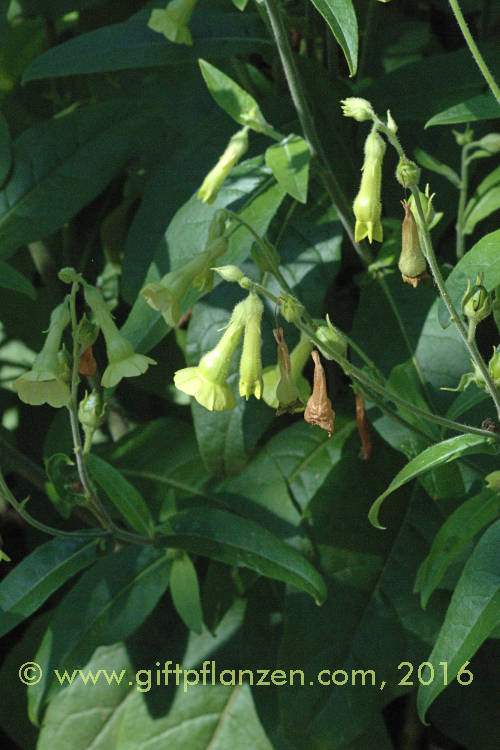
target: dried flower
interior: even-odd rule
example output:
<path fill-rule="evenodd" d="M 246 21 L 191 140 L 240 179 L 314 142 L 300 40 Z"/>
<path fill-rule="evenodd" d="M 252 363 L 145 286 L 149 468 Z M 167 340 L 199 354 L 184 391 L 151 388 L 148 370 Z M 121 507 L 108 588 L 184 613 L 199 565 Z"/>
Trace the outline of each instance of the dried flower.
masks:
<path fill-rule="evenodd" d="M 405 211 L 405 215 L 402 225 L 402 249 L 398 264 L 399 269 L 402 275 L 403 282 L 411 284 L 415 289 L 426 271 L 426 260 L 421 250 L 417 227 L 415 219 L 411 210 L 411 206 L 409 202 L 403 200 L 402 204 Z"/>
<path fill-rule="evenodd" d="M 334 428 L 335 414 L 332 408 L 332 404 L 327 394 L 326 376 L 317 350 L 312 350 L 311 355 L 315 363 L 313 386 L 313 392 L 308 401 L 304 414 L 304 419 L 309 423 L 318 426 L 327 432 L 329 438 L 332 436 Z"/>

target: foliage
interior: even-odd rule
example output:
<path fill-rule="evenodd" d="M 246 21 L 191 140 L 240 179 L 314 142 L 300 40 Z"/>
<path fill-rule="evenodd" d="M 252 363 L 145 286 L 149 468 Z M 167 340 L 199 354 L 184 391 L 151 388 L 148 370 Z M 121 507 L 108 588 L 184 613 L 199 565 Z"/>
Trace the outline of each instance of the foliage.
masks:
<path fill-rule="evenodd" d="M 5 657 L 0 666 L 0 741 L 22 749 L 164 747 L 251 750 L 349 750 L 446 747 L 485 750 L 497 749 L 498 661 L 500 626 L 500 263 L 500 133 L 500 9 L 488 0 L 423 0 L 417 4 L 385 0 L 172 0 L 168 4 L 135 0 L 8 0 L 0 3 L 0 463 L 0 627 Z"/>

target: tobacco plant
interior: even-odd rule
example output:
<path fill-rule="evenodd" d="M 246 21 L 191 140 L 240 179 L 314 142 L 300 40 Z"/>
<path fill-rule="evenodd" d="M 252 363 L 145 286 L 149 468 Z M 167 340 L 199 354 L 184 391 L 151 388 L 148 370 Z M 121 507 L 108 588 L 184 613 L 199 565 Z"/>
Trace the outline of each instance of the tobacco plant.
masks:
<path fill-rule="evenodd" d="M 498 747 L 500 596 L 500 167 L 499 10 L 488 0 L 355 0 L 197 0 L 143 3 L 138 0 L 14 0 L 0 3 L 0 497 L 2 517 L 0 602 L 2 746 L 21 748 L 197 748 L 350 750 L 441 747 L 492 750 Z"/>

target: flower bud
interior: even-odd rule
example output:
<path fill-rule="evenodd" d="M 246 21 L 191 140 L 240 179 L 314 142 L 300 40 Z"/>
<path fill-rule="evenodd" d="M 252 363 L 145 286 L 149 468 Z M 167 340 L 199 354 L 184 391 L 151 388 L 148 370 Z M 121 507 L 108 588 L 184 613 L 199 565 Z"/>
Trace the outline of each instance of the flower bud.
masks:
<path fill-rule="evenodd" d="M 251 291 L 245 303 L 245 312 L 246 318 L 242 354 L 240 362 L 240 369 L 239 394 L 247 399 L 254 394 L 257 399 L 261 398 L 263 387 L 261 357 L 260 351 L 261 345 L 261 320 L 264 308 L 261 299 Z"/>
<path fill-rule="evenodd" d="M 362 169 L 362 178 L 359 192 L 353 203 L 353 210 L 356 218 L 355 231 L 355 241 L 359 242 L 367 236 L 370 244 L 374 239 L 381 242 L 383 238 L 383 232 L 380 220 L 382 206 L 381 199 L 382 162 L 386 147 L 384 141 L 373 128 L 365 142 L 365 157 Z"/>
<path fill-rule="evenodd" d="M 331 402 L 327 395 L 326 376 L 317 350 L 312 350 L 311 355 L 315 363 L 313 386 L 313 392 L 307 403 L 303 418 L 309 423 L 318 426 L 327 432 L 329 438 L 332 436 L 334 428 L 335 414 L 332 408 Z"/>
<path fill-rule="evenodd" d="M 417 164 L 406 157 L 401 157 L 398 164 L 395 175 L 398 182 L 405 188 L 410 188 L 417 187 L 420 177 L 420 169 Z"/>
<path fill-rule="evenodd" d="M 239 283 L 242 278 L 244 277 L 244 273 L 237 266 L 231 265 L 225 265 L 227 266 L 215 267 L 213 270 L 219 274 L 225 281 L 230 282 L 234 282 Z"/>
<path fill-rule="evenodd" d="M 462 300 L 462 310 L 468 320 L 476 325 L 490 315 L 492 308 L 492 303 L 490 294 L 483 284 L 481 274 L 478 274 L 473 288 L 469 279 L 467 289 Z"/>
<path fill-rule="evenodd" d="M 408 202 L 403 201 L 402 204 L 405 210 L 405 215 L 402 226 L 402 249 L 398 264 L 399 269 L 402 275 L 403 281 L 410 284 L 416 289 L 421 277 L 426 272 L 426 261 L 421 249 L 416 222 Z"/>
<path fill-rule="evenodd" d="M 360 122 L 372 119 L 375 114 L 371 103 L 365 99 L 357 97 L 349 97 L 341 101 L 343 115 L 347 117 L 351 117 L 357 121 Z"/>
<path fill-rule="evenodd" d="M 215 199 L 223 183 L 231 170 L 238 162 L 248 149 L 248 126 L 246 126 L 232 136 L 224 152 L 217 163 L 213 168 L 206 176 L 198 192 L 198 199 L 206 203 L 212 203 Z"/>
<path fill-rule="evenodd" d="M 387 120 L 386 124 L 388 129 L 393 133 L 397 133 L 398 127 L 391 114 L 390 110 L 388 108 L 387 113 Z M 380 0 L 383 1 L 385 0 Z"/>
<path fill-rule="evenodd" d="M 102 425 L 105 417 L 105 408 L 103 401 L 102 394 L 94 389 L 89 395 L 86 391 L 84 397 L 79 404 L 78 413 L 78 418 L 84 429 L 85 430 L 89 429 L 93 432 Z"/>
<path fill-rule="evenodd" d="M 302 317 L 304 310 L 304 306 L 294 297 L 291 295 L 280 294 L 280 305 L 281 313 L 285 320 L 290 323 L 297 323 Z"/>
<path fill-rule="evenodd" d="M 70 284 L 80 281 L 82 277 L 81 274 L 77 273 L 75 269 L 71 267 L 63 267 L 58 273 L 58 277 L 63 283 Z"/>
<path fill-rule="evenodd" d="M 341 332 L 337 328 L 332 325 L 328 315 L 326 315 L 327 325 L 322 324 L 315 329 L 316 336 L 320 342 L 326 345 L 336 353 L 345 358 L 347 353 L 347 343 Z M 322 355 L 327 359 L 332 360 L 333 358 L 331 354 L 319 345 L 317 345 Z"/>
<path fill-rule="evenodd" d="M 193 42 L 188 26 L 190 20 L 197 0 L 171 0 L 164 10 L 158 9 L 153 9 L 147 26 L 154 31 L 163 34 L 169 41 L 180 44 L 185 44 L 191 46 Z"/>

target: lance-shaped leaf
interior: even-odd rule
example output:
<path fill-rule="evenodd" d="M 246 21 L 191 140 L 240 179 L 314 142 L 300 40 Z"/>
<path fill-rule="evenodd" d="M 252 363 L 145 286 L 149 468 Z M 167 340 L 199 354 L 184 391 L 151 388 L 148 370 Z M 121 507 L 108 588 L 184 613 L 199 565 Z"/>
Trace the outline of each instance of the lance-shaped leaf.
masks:
<path fill-rule="evenodd" d="M 500 167 L 497 167 L 480 183 L 471 197 L 466 206 L 464 216 L 464 233 L 471 234 L 474 230 L 477 223 L 488 216 L 492 213 L 500 208 Z"/>
<path fill-rule="evenodd" d="M 440 161 L 436 158 L 422 149 L 416 148 L 418 149 L 414 149 L 414 154 L 417 161 L 424 168 L 441 175 L 448 179 L 455 187 L 460 188 L 460 178 L 454 169 Z"/>
<path fill-rule="evenodd" d="M 78 539 L 56 538 L 39 546 L 19 563 L 0 583 L 0 637 L 6 633 L 34 612 L 47 600 L 50 595 L 81 570 L 94 562 L 98 553 L 98 539 Z"/>
<path fill-rule="evenodd" d="M 266 165 L 270 168 L 281 187 L 294 198 L 302 203 L 307 203 L 307 195 L 310 155 L 309 147 L 304 139 L 296 135 L 290 135 L 280 143 L 269 147 L 265 154 Z"/>
<path fill-rule="evenodd" d="M 327 23 L 344 53 L 348 65 L 350 76 L 354 75 L 357 69 L 358 47 L 358 30 L 356 14 L 351 0 L 311 0 L 316 8 L 323 17 Z"/>
<path fill-rule="evenodd" d="M 433 666 L 436 674 L 444 662 L 447 666 L 447 684 L 456 678 L 459 683 L 465 687 L 473 678 L 473 673 L 467 669 L 468 662 L 484 641 L 500 623 L 500 519 L 484 533 L 466 564 L 454 592 L 443 624 L 434 647 L 427 661 Z M 446 685 L 443 680 L 435 679 L 420 685 L 417 700 L 419 717 L 424 721 L 427 710 Z"/>
<path fill-rule="evenodd" d="M 262 575 L 289 583 L 311 594 L 319 605 L 326 598 L 326 588 L 323 580 L 319 574 L 299 552 L 285 544 L 259 524 L 241 517 L 213 508 L 197 507 L 182 511 L 170 517 L 168 523 L 156 530 L 165 536 L 165 544 L 171 547 L 178 547 L 195 554 L 200 554 L 231 565 L 239 565 L 247 567 Z"/>
<path fill-rule="evenodd" d="M 495 119 L 500 117 L 500 107 L 492 93 L 488 92 L 487 94 L 481 94 L 446 109 L 436 114 L 426 122 L 425 128 L 437 125 L 445 125 L 465 123 L 481 120 Z"/>
<path fill-rule="evenodd" d="M 120 472 L 107 462 L 91 453 L 88 458 L 89 468 L 92 476 L 102 488 L 116 508 L 133 528 L 140 533 L 147 536 L 151 535 L 153 527 L 153 520 L 144 499 L 131 483 L 126 480 Z"/>
<path fill-rule="evenodd" d="M 463 434 L 451 438 L 429 447 L 409 462 L 394 478 L 385 492 L 380 495 L 372 505 L 368 515 L 369 520 L 376 528 L 384 529 L 379 520 L 380 507 L 387 496 L 408 482 L 416 478 L 420 475 L 439 465 L 453 461 L 462 456 L 474 453 L 483 453 L 496 452 L 489 439 L 479 435 Z"/>
<path fill-rule="evenodd" d="M 196 570 L 189 556 L 185 554 L 173 559 L 170 577 L 170 591 L 176 610 L 183 621 L 188 628 L 199 634 L 203 631 L 203 614 L 201 605 L 199 585 Z"/>
<path fill-rule="evenodd" d="M 36 299 L 36 291 L 33 285 L 25 276 L 8 264 L 0 260 L 0 287 L 5 288 L 25 294 L 32 299 Z"/>
<path fill-rule="evenodd" d="M 208 89 L 216 103 L 239 124 L 248 126 L 257 132 L 264 133 L 274 133 L 272 126 L 267 123 L 255 99 L 228 76 L 205 60 L 200 59 L 199 63 L 202 74 Z"/>

